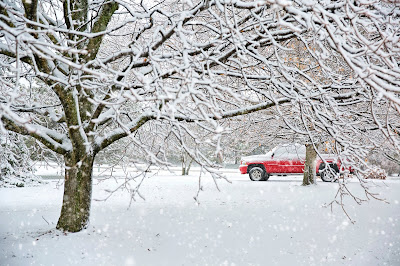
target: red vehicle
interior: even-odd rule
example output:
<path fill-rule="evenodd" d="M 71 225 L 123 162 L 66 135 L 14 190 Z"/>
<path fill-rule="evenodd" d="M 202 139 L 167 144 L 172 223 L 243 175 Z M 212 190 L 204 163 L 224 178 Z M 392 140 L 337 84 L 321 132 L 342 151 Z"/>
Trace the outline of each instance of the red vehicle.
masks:
<path fill-rule="evenodd" d="M 249 174 L 250 179 L 253 181 L 264 181 L 268 180 L 271 174 L 285 175 L 290 174 L 303 174 L 304 169 L 306 149 L 304 145 L 294 144 L 287 144 L 276 147 L 264 155 L 260 155 L 250 156 L 242 158 L 240 167 L 239 168 L 241 174 Z M 322 154 L 324 161 L 320 159 L 317 159 L 316 164 L 316 171 L 323 181 L 328 182 L 336 180 L 338 176 L 340 166 L 334 155 Z M 328 163 L 329 167 L 325 167 L 325 162 Z"/>

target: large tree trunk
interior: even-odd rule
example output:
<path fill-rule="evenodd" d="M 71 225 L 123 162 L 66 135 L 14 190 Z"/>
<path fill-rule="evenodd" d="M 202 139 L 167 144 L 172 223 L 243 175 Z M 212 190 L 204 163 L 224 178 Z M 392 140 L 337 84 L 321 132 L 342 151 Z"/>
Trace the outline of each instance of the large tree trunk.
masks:
<path fill-rule="evenodd" d="M 92 188 L 92 175 L 94 156 L 88 155 L 77 163 L 71 162 L 70 158 L 65 157 L 65 179 L 63 203 L 60 217 L 57 225 L 57 229 L 70 232 L 76 232 L 80 231 L 88 225 L 90 212 Z"/>
<path fill-rule="evenodd" d="M 316 165 L 317 153 L 315 149 L 313 144 L 306 144 L 306 158 L 304 171 L 303 180 L 303 186 L 311 185 L 312 184 L 316 184 Z"/>

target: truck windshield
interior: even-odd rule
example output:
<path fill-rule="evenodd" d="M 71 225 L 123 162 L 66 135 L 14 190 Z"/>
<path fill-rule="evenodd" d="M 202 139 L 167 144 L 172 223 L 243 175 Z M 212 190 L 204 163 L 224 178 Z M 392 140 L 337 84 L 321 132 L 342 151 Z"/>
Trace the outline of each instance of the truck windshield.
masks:
<path fill-rule="evenodd" d="M 301 158 L 305 156 L 305 146 L 303 145 L 283 145 L 285 146 L 281 146 L 275 150 L 274 154 L 274 158 L 297 158 Z"/>

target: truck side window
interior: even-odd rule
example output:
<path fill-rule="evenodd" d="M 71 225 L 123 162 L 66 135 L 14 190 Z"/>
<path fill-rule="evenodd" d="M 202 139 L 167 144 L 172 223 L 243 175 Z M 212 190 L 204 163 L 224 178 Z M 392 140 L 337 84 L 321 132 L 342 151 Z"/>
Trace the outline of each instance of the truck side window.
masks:
<path fill-rule="evenodd" d="M 286 147 L 281 147 L 277 149 L 274 153 L 274 158 L 284 158 L 287 153 L 287 151 Z"/>

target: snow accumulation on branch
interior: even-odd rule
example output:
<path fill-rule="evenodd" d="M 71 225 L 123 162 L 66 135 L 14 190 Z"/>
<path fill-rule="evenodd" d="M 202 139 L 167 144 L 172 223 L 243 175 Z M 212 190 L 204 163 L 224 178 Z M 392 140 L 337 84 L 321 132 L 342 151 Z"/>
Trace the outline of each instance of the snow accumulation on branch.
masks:
<path fill-rule="evenodd" d="M 6 129 L 7 129 L 25 136 L 31 136 L 41 142 L 50 149 L 60 154 L 64 154 L 72 150 L 70 142 L 66 135 L 36 124 L 31 124 L 26 121 L 17 124 L 15 119 L 9 118 L 3 114 L 2 121 Z"/>

